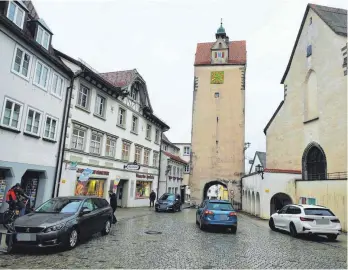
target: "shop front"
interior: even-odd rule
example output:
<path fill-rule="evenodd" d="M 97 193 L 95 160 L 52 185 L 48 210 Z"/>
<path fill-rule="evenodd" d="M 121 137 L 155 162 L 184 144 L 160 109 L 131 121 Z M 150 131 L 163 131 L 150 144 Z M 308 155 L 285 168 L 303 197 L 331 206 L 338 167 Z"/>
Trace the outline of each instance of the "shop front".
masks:
<path fill-rule="evenodd" d="M 154 183 L 155 177 L 155 176 L 150 174 L 146 174 L 136 173 L 135 190 L 134 189 L 135 194 L 134 199 L 134 206 L 148 206 L 149 202 L 150 194 L 152 190 L 157 191 L 157 187 L 155 181 Z"/>
<path fill-rule="evenodd" d="M 81 168 L 77 169 L 77 173 L 74 196 L 95 196 L 103 198 L 107 198 L 106 193 L 107 193 L 106 189 L 107 185 L 107 179 L 109 175 L 109 171 L 97 170 L 92 170 L 92 171 L 88 179 L 83 179 L 80 177 L 84 170 L 84 169 Z"/>

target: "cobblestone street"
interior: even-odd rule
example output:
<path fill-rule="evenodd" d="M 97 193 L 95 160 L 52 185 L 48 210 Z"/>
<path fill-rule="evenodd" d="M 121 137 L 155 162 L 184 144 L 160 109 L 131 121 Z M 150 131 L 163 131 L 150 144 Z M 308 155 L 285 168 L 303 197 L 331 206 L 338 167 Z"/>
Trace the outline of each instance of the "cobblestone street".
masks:
<path fill-rule="evenodd" d="M 154 213 L 152 209 L 117 209 L 119 221 L 109 236 L 104 237 L 96 236 L 89 241 L 81 244 L 74 250 L 61 252 L 45 251 L 36 251 L 30 254 L 25 254 L 25 250 L 13 255 L 0 254 L 0 268 L 7 268 L 145 268 L 149 269 L 158 268 L 201 268 L 205 269 L 218 268 L 314 268 L 326 269 L 331 268 L 347 268 L 347 240 L 346 235 L 339 236 L 338 241 L 332 242 L 322 239 L 295 239 L 286 234 L 271 231 L 266 222 L 239 213 L 239 221 L 237 234 L 210 232 L 202 232 L 195 223 L 195 210 L 191 209 L 184 210 L 180 213 Z M 149 231 L 160 231 L 161 234 L 149 235 L 144 232 Z"/>

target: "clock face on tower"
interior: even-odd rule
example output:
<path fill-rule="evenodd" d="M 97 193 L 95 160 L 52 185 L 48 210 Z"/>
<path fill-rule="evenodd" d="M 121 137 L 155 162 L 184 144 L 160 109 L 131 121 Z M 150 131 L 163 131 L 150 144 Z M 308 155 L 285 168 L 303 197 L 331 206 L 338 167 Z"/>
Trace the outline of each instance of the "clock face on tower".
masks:
<path fill-rule="evenodd" d="M 211 72 L 211 84 L 223 84 L 224 82 L 224 71 L 215 71 Z"/>

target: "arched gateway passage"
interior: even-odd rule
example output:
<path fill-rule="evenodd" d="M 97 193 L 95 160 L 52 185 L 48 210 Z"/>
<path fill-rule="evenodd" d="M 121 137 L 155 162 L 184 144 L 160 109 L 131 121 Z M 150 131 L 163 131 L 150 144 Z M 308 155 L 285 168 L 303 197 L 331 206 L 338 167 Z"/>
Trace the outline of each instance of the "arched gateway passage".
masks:
<path fill-rule="evenodd" d="M 211 187 L 215 185 L 221 185 L 225 188 L 227 189 L 227 185 L 219 181 L 212 181 L 207 183 L 206 183 L 204 187 L 202 196 L 202 200 L 208 199 L 208 191 L 210 188 Z"/>
<path fill-rule="evenodd" d="M 271 215 L 285 206 L 285 205 L 292 204 L 292 200 L 290 196 L 284 193 L 277 193 L 273 195 L 270 201 L 270 215 Z"/>

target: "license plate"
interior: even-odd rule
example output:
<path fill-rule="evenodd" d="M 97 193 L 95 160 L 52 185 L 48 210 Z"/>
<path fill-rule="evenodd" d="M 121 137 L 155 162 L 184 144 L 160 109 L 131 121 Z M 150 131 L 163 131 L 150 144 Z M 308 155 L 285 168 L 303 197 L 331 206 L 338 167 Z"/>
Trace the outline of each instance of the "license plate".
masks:
<path fill-rule="evenodd" d="M 220 220 L 228 220 L 228 216 L 224 215 L 220 215 Z"/>
<path fill-rule="evenodd" d="M 319 225 L 328 225 L 329 224 L 329 220 L 327 219 L 318 219 L 317 221 L 316 219 L 316 224 Z"/>
<path fill-rule="evenodd" d="M 17 241 L 36 241 L 36 234 L 32 233 L 18 233 L 17 236 Z"/>

